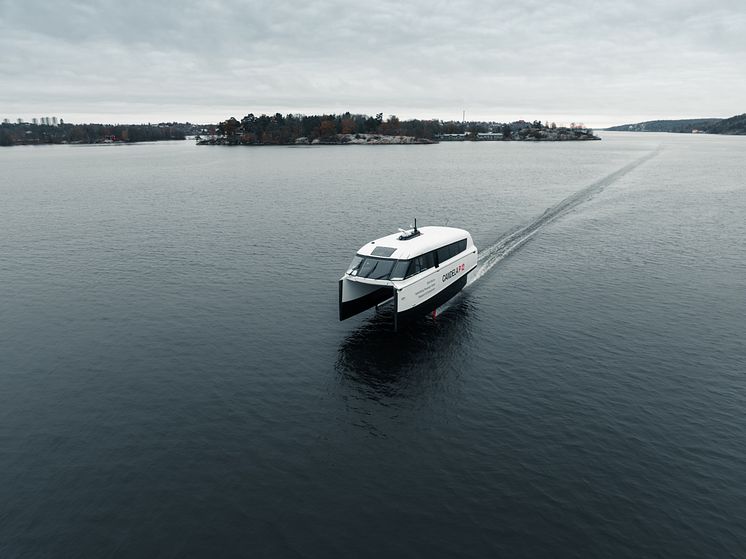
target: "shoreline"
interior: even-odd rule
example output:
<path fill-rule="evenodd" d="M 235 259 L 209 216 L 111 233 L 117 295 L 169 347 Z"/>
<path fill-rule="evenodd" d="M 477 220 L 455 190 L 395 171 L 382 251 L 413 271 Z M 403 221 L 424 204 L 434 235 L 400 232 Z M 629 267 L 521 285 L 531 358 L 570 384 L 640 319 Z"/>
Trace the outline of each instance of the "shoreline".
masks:
<path fill-rule="evenodd" d="M 306 137 L 300 137 L 286 143 L 268 143 L 245 141 L 241 137 L 215 136 L 207 138 L 195 137 L 197 145 L 246 146 L 258 147 L 267 146 L 332 146 L 355 145 L 427 145 L 456 142 L 573 142 L 598 141 L 602 139 L 587 129 L 533 129 L 529 128 L 520 131 L 511 137 L 477 138 L 465 134 L 455 138 L 442 138 L 430 139 L 411 136 L 375 134 L 339 134 L 325 138 L 317 138 L 311 141 Z"/>

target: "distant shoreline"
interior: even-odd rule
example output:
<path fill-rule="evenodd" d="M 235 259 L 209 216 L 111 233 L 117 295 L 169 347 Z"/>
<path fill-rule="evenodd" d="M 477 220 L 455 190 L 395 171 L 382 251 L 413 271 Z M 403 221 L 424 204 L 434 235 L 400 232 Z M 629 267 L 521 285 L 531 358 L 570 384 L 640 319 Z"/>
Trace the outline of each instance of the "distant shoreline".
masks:
<path fill-rule="evenodd" d="M 203 132 L 210 135 L 197 141 L 201 145 L 346 145 L 351 144 L 384 145 L 402 144 L 409 145 L 438 143 L 442 141 L 569 141 L 600 140 L 591 130 L 580 123 L 563 126 L 548 122 L 519 120 L 511 122 L 483 121 L 445 121 L 437 119 L 423 120 L 418 119 L 402 120 L 391 114 L 385 120 L 382 112 L 372 116 L 347 112 L 340 114 L 305 115 L 301 114 L 282 114 L 278 112 L 273 115 L 249 113 L 240 120 L 232 116 Z"/>
<path fill-rule="evenodd" d="M 290 142 L 282 143 L 274 143 L 250 142 L 238 140 L 234 137 L 217 135 L 206 138 L 196 137 L 197 145 L 208 145 L 235 146 L 240 145 L 257 147 L 264 146 L 313 146 L 366 145 L 429 145 L 444 142 L 511 142 L 515 141 L 534 142 L 594 141 L 602 139 L 587 129 L 537 129 L 527 128 L 523 133 L 515 134 L 506 138 L 499 134 L 451 134 L 443 136 L 437 136 L 433 139 L 423 138 L 412 136 L 376 134 L 338 134 L 333 136 L 311 139 L 304 137 L 299 137 Z"/>
<path fill-rule="evenodd" d="M 133 125 L 83 124 L 73 124 L 60 121 L 48 124 L 20 122 L 15 123 L 5 122 L 0 125 L 0 146 L 65 144 L 64 145 L 120 144 L 177 140 L 185 140 L 187 135 L 193 135 L 199 131 L 191 123 L 168 123 Z"/>
<path fill-rule="evenodd" d="M 374 116 L 346 113 L 340 114 L 308 115 L 294 114 L 254 115 L 250 113 L 240 120 L 232 117 L 217 124 L 200 124 L 169 122 L 136 125 L 118 124 L 76 124 L 46 119 L 40 124 L 36 118 L 32 123 L 20 121 L 11 124 L 7 119 L 0 125 L 0 146 L 63 144 L 116 144 L 185 139 L 189 136 L 196 137 L 198 145 L 414 145 L 426 145 L 449 141 L 525 141 L 544 142 L 601 140 L 591 129 L 579 123 L 561 127 L 549 122 L 519 120 L 511 122 L 482 121 L 400 120 L 393 114 L 385 120 L 381 112 Z"/>
<path fill-rule="evenodd" d="M 607 131 L 633 132 L 658 132 L 681 133 L 727 135 L 746 135 L 746 113 L 725 119 L 717 118 L 707 118 L 647 121 L 610 127 L 606 128 Z"/>

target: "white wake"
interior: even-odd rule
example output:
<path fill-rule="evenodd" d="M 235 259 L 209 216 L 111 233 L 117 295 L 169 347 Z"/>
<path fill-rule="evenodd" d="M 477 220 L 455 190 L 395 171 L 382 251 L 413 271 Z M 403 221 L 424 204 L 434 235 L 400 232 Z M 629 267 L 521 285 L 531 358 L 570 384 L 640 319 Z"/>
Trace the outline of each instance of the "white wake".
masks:
<path fill-rule="evenodd" d="M 642 164 L 654 157 L 661 151 L 660 147 L 655 150 L 628 164 L 614 172 L 596 181 L 564 199 L 546 210 L 539 216 L 527 223 L 519 226 L 501 237 L 495 242 L 480 251 L 478 265 L 474 272 L 470 275 L 467 287 L 480 279 L 492 269 L 501 261 L 525 244 L 531 237 L 550 223 L 580 205 Z"/>

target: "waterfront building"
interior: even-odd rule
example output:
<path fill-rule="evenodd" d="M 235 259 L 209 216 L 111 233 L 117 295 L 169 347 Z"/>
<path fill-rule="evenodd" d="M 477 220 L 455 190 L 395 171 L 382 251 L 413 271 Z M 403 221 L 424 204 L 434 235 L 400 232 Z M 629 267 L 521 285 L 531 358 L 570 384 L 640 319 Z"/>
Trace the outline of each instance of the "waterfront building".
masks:
<path fill-rule="evenodd" d="M 447 133 L 445 134 L 441 134 L 438 138 L 442 141 L 463 141 L 467 139 L 467 133 Z"/>
<path fill-rule="evenodd" d="M 491 141 L 502 140 L 503 134 L 499 132 L 486 132 L 482 133 L 477 133 L 477 140 L 489 140 Z"/>

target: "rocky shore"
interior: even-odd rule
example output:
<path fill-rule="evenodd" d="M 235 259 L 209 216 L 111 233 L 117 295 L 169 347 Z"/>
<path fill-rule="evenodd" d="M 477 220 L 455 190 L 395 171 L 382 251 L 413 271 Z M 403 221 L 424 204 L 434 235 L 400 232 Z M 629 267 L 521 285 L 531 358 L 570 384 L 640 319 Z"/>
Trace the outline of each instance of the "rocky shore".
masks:
<path fill-rule="evenodd" d="M 433 140 L 411 136 L 374 134 L 338 134 L 330 136 L 312 139 L 305 137 L 300 137 L 285 145 L 399 145 L 432 144 L 439 143 L 439 139 Z M 584 141 L 601 139 L 588 129 L 581 129 L 559 128 L 555 129 L 545 128 L 540 129 L 530 128 L 515 131 L 509 138 L 475 138 L 468 134 L 459 135 L 459 141 Z M 276 144 L 246 143 L 223 136 L 215 136 L 207 138 L 196 137 L 198 145 L 278 145 Z M 455 141 L 452 137 L 448 141 Z"/>
<path fill-rule="evenodd" d="M 428 139 L 411 136 L 372 134 L 336 134 L 328 137 L 316 138 L 312 140 L 307 137 L 300 137 L 295 139 L 292 143 L 287 145 L 400 145 L 423 144 L 433 144 L 438 142 Z M 200 137 L 197 141 L 198 145 L 237 145 L 237 142 L 226 137 L 217 136 L 204 139 Z M 254 143 L 253 145 L 263 145 Z"/>
<path fill-rule="evenodd" d="M 340 145 L 344 144 L 361 145 L 383 145 L 406 144 L 430 144 L 437 143 L 432 140 L 412 136 L 394 135 L 370 134 L 360 133 L 362 134 L 338 134 L 332 137 L 324 138 L 318 138 L 311 141 L 307 138 L 302 137 L 295 140 L 295 144 L 330 145 Z"/>
<path fill-rule="evenodd" d="M 579 141 L 600 140 L 601 138 L 595 135 L 591 129 L 583 128 L 568 128 L 564 127 L 552 128 L 542 127 L 544 128 L 536 128 L 530 127 L 514 131 L 511 138 L 514 141 Z"/>

